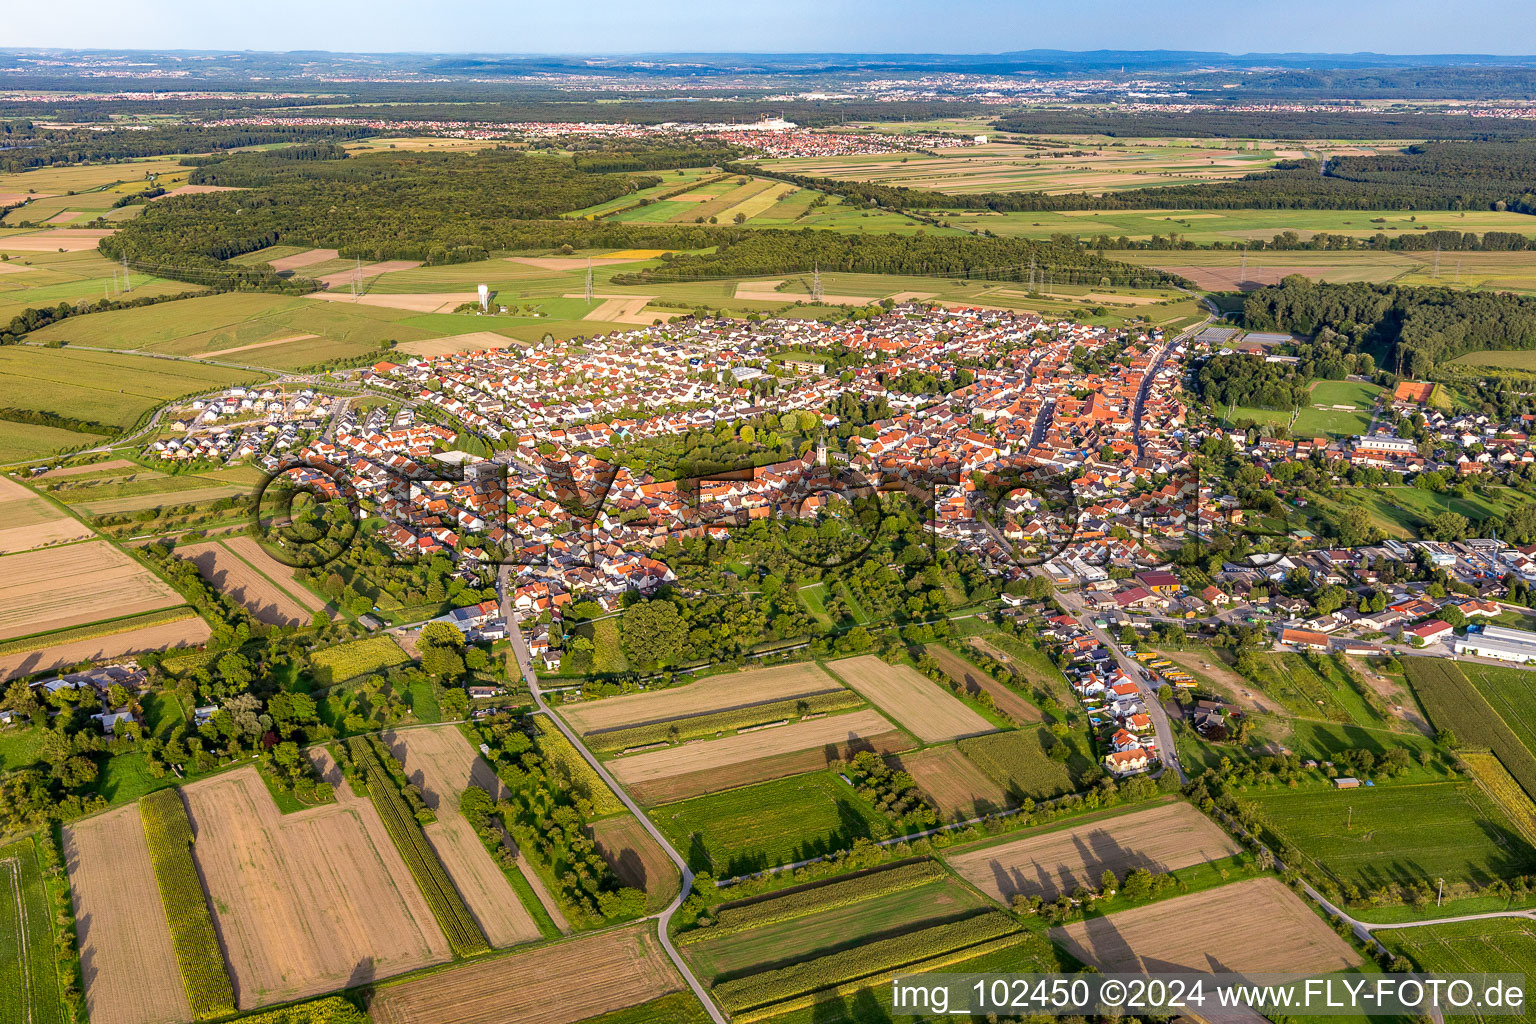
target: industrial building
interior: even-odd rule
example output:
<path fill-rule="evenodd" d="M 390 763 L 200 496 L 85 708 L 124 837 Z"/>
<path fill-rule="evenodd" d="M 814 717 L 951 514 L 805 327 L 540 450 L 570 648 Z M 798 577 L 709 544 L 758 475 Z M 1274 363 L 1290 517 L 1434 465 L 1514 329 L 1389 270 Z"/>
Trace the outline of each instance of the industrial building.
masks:
<path fill-rule="evenodd" d="M 1488 624 L 1480 633 L 1472 633 L 1463 638 L 1456 638 L 1453 647 L 1457 654 L 1467 654 L 1517 663 L 1536 661 L 1536 632 L 1520 630 Z"/>

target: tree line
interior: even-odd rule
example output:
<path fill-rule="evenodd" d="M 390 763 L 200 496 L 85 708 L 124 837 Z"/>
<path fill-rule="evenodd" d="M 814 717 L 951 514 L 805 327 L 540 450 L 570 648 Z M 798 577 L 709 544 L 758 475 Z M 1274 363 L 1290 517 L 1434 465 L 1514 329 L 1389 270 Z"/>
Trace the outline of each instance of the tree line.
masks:
<path fill-rule="evenodd" d="M 1409 376 L 1424 377 L 1438 364 L 1468 352 L 1497 349 L 1528 349 L 1536 347 L 1536 298 L 1504 293 L 1366 283 L 1319 284 L 1299 275 L 1288 276 L 1278 285 L 1258 289 L 1245 297 L 1244 324 L 1253 330 L 1278 330 L 1309 334 L 1327 329 L 1347 339 L 1348 349 L 1358 352 L 1374 347 L 1386 352 L 1389 367 Z"/>

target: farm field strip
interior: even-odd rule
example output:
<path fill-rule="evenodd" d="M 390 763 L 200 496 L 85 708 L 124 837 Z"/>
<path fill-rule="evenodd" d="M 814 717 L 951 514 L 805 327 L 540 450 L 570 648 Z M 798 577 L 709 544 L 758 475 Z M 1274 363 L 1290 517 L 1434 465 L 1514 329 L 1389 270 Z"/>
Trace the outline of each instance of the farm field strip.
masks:
<path fill-rule="evenodd" d="M 647 896 L 647 913 L 660 911 L 677 891 L 680 880 L 676 866 L 634 816 L 628 814 L 598 820 L 589 827 L 600 853 L 624 883 L 645 892 Z"/>
<path fill-rule="evenodd" d="M 98 540 L 0 557 L 0 577 L 12 581 L 0 595 L 0 640 L 183 604 L 182 597 L 147 569 L 105 541 Z"/>
<path fill-rule="evenodd" d="M 1174 803 L 1115 816 L 1086 824 L 1030 835 L 1007 843 L 946 855 L 946 859 L 959 875 L 996 900 L 1007 905 L 1018 892 L 1039 896 L 1047 902 L 1082 885 L 1096 887 L 1105 869 L 1122 876 L 1136 867 L 1160 873 L 1241 853 L 1235 842 L 1211 821 L 1185 802 Z"/>
<path fill-rule="evenodd" d="M 477 785 L 498 800 L 506 795 L 504 786 L 454 725 L 443 726 L 386 732 L 380 737 L 401 763 L 408 780 L 419 788 L 424 802 L 436 812 L 438 820 L 423 827 L 424 834 L 492 946 L 503 947 L 540 938 L 538 925 L 472 827 L 457 809 L 461 795 L 470 785 Z"/>
<path fill-rule="evenodd" d="M 1005 791 L 953 746 L 929 747 L 900 757 L 901 767 L 910 773 L 918 787 L 945 817 L 962 820 L 1005 808 L 1009 802 Z"/>
<path fill-rule="evenodd" d="M 1079 960 L 1107 972 L 1198 971 L 1328 973 L 1358 966 L 1362 957 L 1277 879 L 1267 875 L 1052 929 L 1049 936 Z M 1264 920 L 1264 928 L 1247 929 L 1233 926 L 1238 922 Z"/>
<path fill-rule="evenodd" d="M 187 1024 L 193 1017 L 173 950 L 170 934 L 137 805 L 128 805 L 64 828 L 64 847 L 77 925 L 81 962 L 91 966 L 85 973 L 85 1000 L 92 1024 Z"/>
<path fill-rule="evenodd" d="M 834 661 L 829 667 L 853 689 L 891 716 L 901 725 L 926 743 L 938 743 L 997 731 L 995 726 L 928 679 L 906 665 L 891 665 L 872 655 Z"/>
<path fill-rule="evenodd" d="M 644 693 L 633 694 L 562 706 L 558 711 L 582 735 L 599 731 L 646 724 L 730 709 L 744 704 L 791 699 L 839 689 L 840 684 L 813 663 L 791 665 L 711 676 L 699 681 Z"/>
<path fill-rule="evenodd" d="M 0 848 L 0 991 L 6 998 L 0 1005 L 0 1018 L 20 1024 L 61 1024 L 65 1019 L 62 1012 L 50 901 L 38 862 L 38 849 L 29 837 Z"/>
<path fill-rule="evenodd" d="M 1377 934 L 1391 951 L 1408 956 L 1420 971 L 1428 973 L 1513 973 L 1536 974 L 1536 928 L 1531 921 L 1512 918 L 1502 918 L 1381 931 Z M 1470 1013 L 1459 1019 L 1492 1022 L 1512 1019 L 1506 1016 Z"/>
<path fill-rule="evenodd" d="M 45 499 L 22 485 L 0 475 L 0 523 L 6 524 L 0 530 L 0 555 L 11 554 L 88 538 L 95 535 L 88 526 L 59 510 Z"/>
<path fill-rule="evenodd" d="M 1042 720 L 1043 716 L 1038 708 L 1011 687 L 998 681 L 957 654 L 941 644 L 928 644 L 925 649 L 946 673 L 969 693 L 985 692 L 990 695 L 996 708 L 1015 721 L 1021 723 Z"/>
<path fill-rule="evenodd" d="M 707 768 L 719 770 L 778 754 L 823 747 L 829 744 L 853 743 L 891 732 L 892 725 L 875 710 L 866 709 L 742 735 L 737 735 L 617 758 L 609 762 L 608 767 L 617 780 L 626 786 L 661 780 Z"/>
<path fill-rule="evenodd" d="M 200 644 L 210 639 L 211 631 L 206 622 L 194 614 L 177 620 L 119 630 L 108 624 L 84 639 L 69 640 L 19 652 L 0 654 L 0 682 L 43 671 L 55 670 L 84 661 L 98 661 L 151 651 L 162 651 L 172 648 Z"/>
<path fill-rule="evenodd" d="M 245 607 L 259 620 L 274 625 L 302 626 L 308 624 L 312 617 L 312 610 L 306 607 L 219 541 L 210 541 L 177 549 L 178 556 L 192 562 L 206 581 Z"/>
<path fill-rule="evenodd" d="M 501 1024 L 514 1020 L 521 1024 L 575 1024 L 588 1018 L 643 1003 L 680 989 L 683 985 L 648 926 L 632 926 L 574 938 L 503 957 L 489 958 L 380 988 L 369 1005 L 370 1015 L 376 1024 Z M 560 979 L 559 998 L 551 998 L 548 988 L 551 979 Z"/>
<path fill-rule="evenodd" d="M 241 769 L 184 787 L 196 837 L 195 852 L 226 953 L 240 1010 L 313 995 L 355 984 L 358 963 L 369 963 L 369 977 L 381 978 L 449 959 L 449 946 L 371 804 L 344 785 L 336 788 L 338 803 L 282 816 L 254 769 Z M 319 752 L 316 762 L 328 773 L 329 757 Z"/>

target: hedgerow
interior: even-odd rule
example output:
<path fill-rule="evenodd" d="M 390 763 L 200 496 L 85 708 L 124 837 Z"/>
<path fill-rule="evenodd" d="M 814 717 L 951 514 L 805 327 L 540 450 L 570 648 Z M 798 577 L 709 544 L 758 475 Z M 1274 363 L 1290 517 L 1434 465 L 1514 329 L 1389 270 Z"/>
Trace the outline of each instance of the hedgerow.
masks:
<path fill-rule="evenodd" d="M 179 792 L 169 788 L 142 798 L 139 805 L 148 847 L 168 923 L 175 954 L 193 1016 L 200 1021 L 233 1014 L 236 1010 L 233 990 L 192 854 L 193 832 Z"/>
<path fill-rule="evenodd" d="M 369 795 L 395 845 L 412 874 L 455 953 L 460 956 L 468 957 L 489 951 L 490 946 L 424 835 L 410 807 L 367 743 L 360 738 L 352 738 L 348 744 L 350 755 L 365 773 Z"/>
<path fill-rule="evenodd" d="M 296 1005 L 288 1006 L 241 1018 L 240 1024 L 369 1024 L 370 1019 L 367 1014 L 340 996 L 332 996 L 326 998 Z"/>
<path fill-rule="evenodd" d="M 929 884 L 948 876 L 946 870 L 935 860 L 925 859 L 916 862 L 873 871 L 856 877 L 807 887 L 742 904 L 721 906 L 715 913 L 713 926 L 682 933 L 678 938 L 679 943 L 691 943 L 778 923 L 825 910 L 834 909 L 888 894 Z"/>
<path fill-rule="evenodd" d="M 841 689 L 831 692 L 684 718 L 595 732 L 583 737 L 589 748 L 601 752 L 613 751 L 663 742 L 677 742 L 805 715 L 839 711 L 863 705 L 862 699 L 852 691 Z"/>
<path fill-rule="evenodd" d="M 989 911 L 979 915 L 882 940 L 782 968 L 724 981 L 714 986 L 713 993 L 731 1013 L 753 1009 L 947 953 L 993 940 L 1020 931 L 1017 922 L 1001 912 Z"/>

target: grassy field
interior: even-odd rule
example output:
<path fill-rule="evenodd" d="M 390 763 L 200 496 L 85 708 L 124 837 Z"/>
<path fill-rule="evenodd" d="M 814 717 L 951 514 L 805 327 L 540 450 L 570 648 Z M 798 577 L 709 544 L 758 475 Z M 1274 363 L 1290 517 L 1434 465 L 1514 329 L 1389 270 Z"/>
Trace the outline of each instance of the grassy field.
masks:
<path fill-rule="evenodd" d="M 778 159 L 764 162 L 763 166 L 792 173 L 941 191 L 956 194 L 999 191 L 1102 192 L 1226 179 L 1272 167 L 1277 156 L 1273 148 L 1247 149 L 1243 145 L 1202 140 L 1127 140 L 1110 143 L 1079 142 L 1054 145 L 1033 140 L 1031 145 L 991 142 L 984 145 L 940 149 L 927 153 L 879 154 Z"/>
<path fill-rule="evenodd" d="M 1409 957 L 1418 971 L 1437 974 L 1499 972 L 1536 976 L 1536 923 L 1527 920 L 1505 918 L 1434 925 L 1415 928 L 1381 930 L 1375 934 L 1391 951 Z M 1487 1021 L 1533 1020 L 1536 1014 L 1528 1005 L 1520 1016 L 1458 1015 L 1451 1019 Z"/>
<path fill-rule="evenodd" d="M 1305 656 L 1297 654 L 1260 654 L 1255 657 L 1259 667 L 1252 680 L 1267 694 L 1298 716 L 1369 727 L 1382 727 L 1387 720 L 1371 706 L 1362 693 L 1349 679 L 1337 658 L 1320 659 L 1320 668 L 1314 668 Z"/>
<path fill-rule="evenodd" d="M 1325 782 L 1309 783 L 1296 790 L 1260 790 L 1246 795 L 1258 805 L 1265 824 L 1325 872 L 1341 882 L 1352 882 L 1365 890 L 1392 883 L 1434 882 L 1435 877 L 1481 884 L 1536 870 L 1536 853 L 1478 788 L 1470 783 L 1388 781 L 1373 787 L 1340 792 Z"/>
<path fill-rule="evenodd" d="M 0 464 L 36 460 L 59 451 L 98 444 L 106 439 L 105 435 L 75 432 L 58 428 L 6 421 L 0 424 Z"/>
<path fill-rule="evenodd" d="M 1021 729 L 961 740 L 958 745 L 961 752 L 1004 790 L 1012 803 L 1022 802 L 1025 798 L 1040 800 L 1059 795 L 1075 788 L 1075 781 L 1091 764 L 1091 751 L 1086 734 L 1078 730 L 1065 741 L 1073 744 L 1074 752 L 1067 762 L 1056 761 L 1047 755 L 1048 744 L 1054 739 L 1046 728 L 1030 726 Z"/>
<path fill-rule="evenodd" d="M 29 838 L 0 847 L 0 935 L 7 937 L 0 951 L 0 1020 L 8 1024 L 53 1024 L 67 1020 L 60 998 L 54 952 L 52 917 L 34 842 Z"/>
<path fill-rule="evenodd" d="M 1173 234 L 1197 244 L 1270 239 L 1288 229 L 1306 237 L 1319 232 L 1365 237 L 1381 233 L 1390 235 L 1432 230 L 1452 230 L 1481 233 L 1489 230 L 1536 234 L 1536 220 L 1527 215 L 1489 211 L 1361 211 L 1248 209 L 1244 210 L 1127 210 L 999 213 L 965 210 L 944 216 L 952 225 L 991 230 L 998 235 L 1045 238 L 1062 232 L 1089 241 L 1104 233 L 1112 239 L 1123 236 L 1135 240 Z M 1454 261 L 1441 257 L 1441 275 L 1447 284 L 1453 277 Z M 1175 263 L 1184 259 L 1185 253 L 1170 253 L 1161 258 Z M 1261 259 L 1250 254 L 1249 266 L 1268 262 L 1268 253 Z"/>
<path fill-rule="evenodd" d="M 1461 662 L 1458 667 L 1464 676 L 1483 696 L 1527 749 L 1536 751 L 1536 725 L 1532 722 L 1530 712 L 1531 698 L 1536 695 L 1536 673 L 1526 669 Z"/>
<path fill-rule="evenodd" d="M 1441 286 L 1521 292 L 1536 292 L 1536 252 L 1484 252 L 1442 253 L 1437 274 L 1434 252 L 1373 251 L 1363 250 L 1333 251 L 1152 251 L 1106 251 L 1107 256 L 1140 265 L 1154 266 L 1181 274 L 1206 290 L 1250 289 L 1260 284 L 1273 284 L 1289 273 L 1299 273 L 1317 280 L 1338 283 L 1357 281 Z M 1467 230 L 1459 227 L 1460 214 L 1419 213 L 1422 223 Z M 1531 233 L 1536 227 L 1528 216 L 1499 229 Z M 1274 214 L 1289 212 L 1295 224 L 1308 223 L 1302 219 L 1323 211 L 1241 211 Z M 1424 222 L 1424 218 L 1454 217 L 1456 223 Z M 1470 363 L 1479 359 L 1476 353 L 1457 360 Z M 1276 231 L 1260 231 L 1257 237 L 1270 238 Z"/>
<path fill-rule="evenodd" d="M 856 838 L 882 839 L 892 835 L 891 823 L 867 804 L 848 786 L 830 772 L 814 772 L 732 790 L 654 808 L 651 817 L 696 870 L 707 870 L 719 877 L 732 876 L 848 848 Z"/>
<path fill-rule="evenodd" d="M 1416 539 L 1421 536 L 1422 524 L 1440 512 L 1449 511 L 1464 515 L 1475 524 L 1489 517 L 1499 515 L 1527 500 L 1517 492 L 1505 487 L 1495 487 L 1493 498 L 1474 493 L 1465 498 L 1448 493 L 1437 493 L 1410 486 L 1384 486 L 1370 489 L 1356 489 L 1345 492 L 1346 501 L 1362 504 L 1370 512 L 1372 522 L 1389 536 L 1404 539 Z"/>
<path fill-rule="evenodd" d="M 1276 410 L 1251 407 L 1237 407 L 1222 411 L 1224 423 L 1231 425 L 1248 420 L 1263 425 L 1284 425 L 1297 437 L 1331 436 L 1344 437 L 1362 434 L 1368 430 L 1376 397 L 1381 394 L 1382 389 L 1374 385 L 1347 381 L 1316 381 L 1312 386 L 1309 404 L 1295 410 Z M 1354 408 L 1335 408 L 1335 406 L 1350 406 Z"/>
<path fill-rule="evenodd" d="M 902 890 L 719 938 L 709 938 L 687 946 L 689 961 L 711 983 L 839 951 L 928 925 L 969 916 L 991 908 L 987 900 L 955 879 L 942 879 L 932 884 Z"/>
<path fill-rule="evenodd" d="M 0 323 L 5 323 L 26 308 L 55 306 L 62 301 L 71 304 L 121 295 L 123 282 L 123 269 L 93 250 L 61 253 L 55 252 L 14 253 L 4 262 L 5 272 L 0 272 Z M 130 298 L 202 291 L 200 286 L 134 272 L 129 275 Z"/>
<path fill-rule="evenodd" d="M 171 362 L 114 353 L 45 349 L 27 346 L 13 346 L 0 350 L 0 406 L 48 411 L 65 416 L 127 428 L 133 425 L 141 415 L 170 398 L 262 379 L 260 373 L 182 362 Z M 5 427 L 0 427 L 0 438 L 5 437 Z M 69 319 L 60 326 L 77 322 Z"/>

